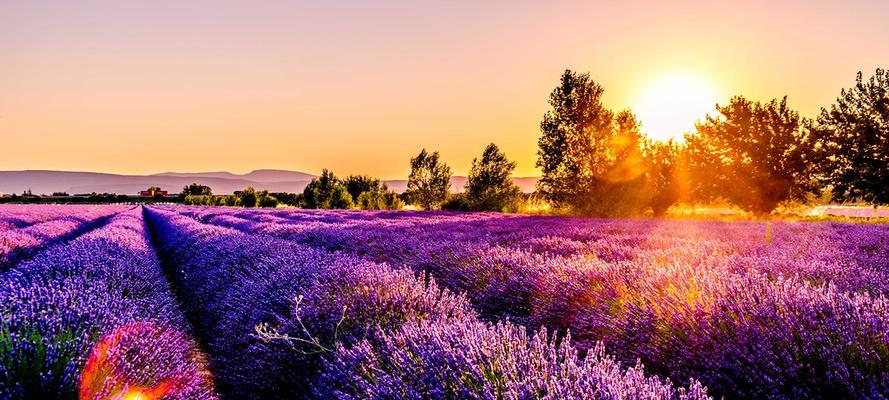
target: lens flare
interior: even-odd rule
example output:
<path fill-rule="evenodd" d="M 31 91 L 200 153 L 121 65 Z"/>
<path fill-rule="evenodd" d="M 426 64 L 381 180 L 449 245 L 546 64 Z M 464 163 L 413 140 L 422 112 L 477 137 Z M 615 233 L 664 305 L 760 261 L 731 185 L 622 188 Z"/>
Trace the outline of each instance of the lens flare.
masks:
<path fill-rule="evenodd" d="M 172 328 L 150 323 L 136 323 L 117 328 L 103 337 L 93 349 L 82 374 L 79 389 L 79 399 L 84 400 L 156 400 L 179 394 L 193 384 L 203 361 L 194 359 L 194 355 L 182 351 L 188 344 L 188 338 Z"/>
<path fill-rule="evenodd" d="M 145 393 L 140 390 L 131 390 L 127 392 L 122 396 L 122 400 L 147 400 L 150 398 L 149 397 L 145 395 Z"/>

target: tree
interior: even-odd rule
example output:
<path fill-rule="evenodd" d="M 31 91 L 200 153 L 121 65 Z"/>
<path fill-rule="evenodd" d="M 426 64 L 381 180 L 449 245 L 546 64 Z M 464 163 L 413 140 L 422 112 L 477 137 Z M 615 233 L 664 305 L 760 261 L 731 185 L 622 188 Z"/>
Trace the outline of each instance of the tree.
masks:
<path fill-rule="evenodd" d="M 387 186 L 384 183 L 379 189 L 375 190 L 366 191 L 360 194 L 357 200 L 357 207 L 364 210 L 397 210 L 402 208 L 403 204 L 394 191 L 389 190 Z"/>
<path fill-rule="evenodd" d="M 320 177 L 312 179 L 303 191 L 302 204 L 303 208 L 316 209 L 328 209 L 332 208 L 341 209 L 353 208 L 353 200 L 345 187 L 335 175 L 331 171 L 324 169 Z"/>
<path fill-rule="evenodd" d="M 209 186 L 201 185 L 196 183 L 192 183 L 192 184 L 185 186 L 182 191 L 180 196 L 183 198 L 190 195 L 197 196 L 209 196 L 213 194 L 212 190 Z"/>
<path fill-rule="evenodd" d="M 358 208 L 365 210 L 394 210 L 402 208 L 403 204 L 394 191 L 389 190 L 388 186 L 380 181 L 380 179 L 368 176 L 360 175 L 351 175 L 344 180 L 343 184 Z"/>
<path fill-rule="evenodd" d="M 594 157 L 611 124 L 612 113 L 601 104 L 601 99 L 604 89 L 590 78 L 588 74 L 579 74 L 567 69 L 562 76 L 560 85 L 551 92 L 549 102 L 552 109 L 545 114 L 540 126 L 542 134 L 538 142 L 539 148 L 537 166 L 542 169 L 542 176 L 538 183 L 538 192 L 558 208 L 575 204 L 578 196 L 589 191 L 590 177 L 603 169 L 600 161 Z"/>
<path fill-rule="evenodd" d="M 311 209 L 320 209 L 329 208 L 329 202 L 332 196 L 335 187 L 339 184 L 339 180 L 331 171 L 324 169 L 319 177 L 312 179 L 308 185 L 304 188 L 303 195 L 303 207 Z"/>
<path fill-rule="evenodd" d="M 349 175 L 343 182 L 348 192 L 352 197 L 352 199 L 357 200 L 363 192 L 378 191 L 381 189 L 381 183 L 380 179 L 362 175 Z"/>
<path fill-rule="evenodd" d="M 256 193 L 256 206 L 266 208 L 276 208 L 279 202 L 277 198 L 272 195 L 266 190 L 263 190 Z"/>
<path fill-rule="evenodd" d="M 511 179 L 511 175 L 516 166 L 515 162 L 508 160 L 505 155 L 495 144 L 491 143 L 484 149 L 481 160 L 474 158 L 465 187 L 467 200 L 473 210 L 484 211 L 515 211 L 521 199 L 521 191 Z"/>
<path fill-rule="evenodd" d="M 336 185 L 326 208 L 337 209 L 350 209 L 354 207 L 354 203 L 352 197 L 348 192 L 345 186 L 341 185 Z"/>
<path fill-rule="evenodd" d="M 674 204 L 680 200 L 684 187 L 684 180 L 682 174 L 682 160 L 683 148 L 672 140 L 664 142 L 658 141 L 647 141 L 643 150 L 646 172 L 646 182 L 650 197 L 649 204 L 655 216 L 661 216 Z"/>
<path fill-rule="evenodd" d="M 561 78 L 560 85 L 551 92 L 549 103 L 552 109 L 545 114 L 541 123 L 537 166 L 544 172 L 537 186 L 539 194 L 557 208 L 571 208 L 580 213 L 590 215 L 614 215 L 627 214 L 636 211 L 638 199 L 634 198 L 641 186 L 642 169 L 640 150 L 641 136 L 638 123 L 631 112 L 623 111 L 616 116 L 602 105 L 601 99 L 604 89 L 587 75 L 566 70 Z"/>
<path fill-rule="evenodd" d="M 451 171 L 450 167 L 440 161 L 438 152 L 428 153 L 425 148 L 415 157 L 411 158 L 411 171 L 408 179 L 407 188 L 407 193 L 412 202 L 419 205 L 425 209 L 435 209 L 440 207 L 441 203 L 445 201 L 449 193 L 450 185 Z"/>
<path fill-rule="evenodd" d="M 823 182 L 831 186 L 832 201 L 862 200 L 876 205 L 889 204 L 889 73 L 882 69 L 877 69 L 875 75 L 865 82 L 859 71 L 854 88 L 842 90 L 834 105 L 829 110 L 822 108 L 814 130 L 820 156 L 820 171 L 823 178 Z"/>
<path fill-rule="evenodd" d="M 781 202 L 787 200 L 805 200 L 808 193 L 817 193 L 818 185 L 814 179 L 813 142 L 806 130 L 801 129 L 806 122 L 797 113 L 789 108 L 785 97 L 781 101 L 773 100 L 764 104 L 747 100 L 740 95 L 731 99 L 727 106 L 716 106 L 719 116 L 707 116 L 706 121 L 697 125 L 696 134 L 686 136 L 691 173 L 692 191 L 700 198 L 706 200 L 719 196 L 724 197 L 744 209 L 759 214 L 768 214 Z"/>
<path fill-rule="evenodd" d="M 235 193 L 238 200 L 238 204 L 244 207 L 256 207 L 257 203 L 257 195 L 256 191 L 253 187 L 249 187 L 241 191 Z"/>

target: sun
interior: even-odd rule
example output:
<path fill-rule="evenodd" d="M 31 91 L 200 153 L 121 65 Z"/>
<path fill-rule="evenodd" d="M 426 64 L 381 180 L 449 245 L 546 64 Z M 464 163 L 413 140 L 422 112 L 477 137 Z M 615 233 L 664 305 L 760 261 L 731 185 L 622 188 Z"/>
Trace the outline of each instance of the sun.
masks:
<path fill-rule="evenodd" d="M 683 133 L 693 131 L 695 122 L 704 118 L 708 112 L 712 112 L 718 99 L 717 91 L 711 83 L 701 76 L 685 73 L 674 73 L 657 78 L 645 85 L 636 98 L 635 104 L 632 108 L 641 122 L 643 131 L 651 138 L 655 140 L 664 141 L 671 139 L 682 140 Z"/>

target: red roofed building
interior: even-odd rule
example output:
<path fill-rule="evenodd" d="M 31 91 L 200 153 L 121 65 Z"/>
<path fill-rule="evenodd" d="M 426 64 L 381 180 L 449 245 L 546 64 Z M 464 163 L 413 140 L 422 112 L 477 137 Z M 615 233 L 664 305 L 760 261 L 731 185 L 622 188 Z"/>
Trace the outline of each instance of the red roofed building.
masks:
<path fill-rule="evenodd" d="M 142 191 L 140 191 L 140 196 L 143 197 L 167 196 L 168 192 L 164 190 L 162 190 L 158 187 L 151 187 L 146 190 Z"/>

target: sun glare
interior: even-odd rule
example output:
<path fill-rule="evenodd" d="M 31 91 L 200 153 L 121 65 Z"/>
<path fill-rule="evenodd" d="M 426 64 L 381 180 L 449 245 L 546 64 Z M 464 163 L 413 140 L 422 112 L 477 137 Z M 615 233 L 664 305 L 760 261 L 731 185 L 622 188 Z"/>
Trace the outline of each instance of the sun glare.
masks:
<path fill-rule="evenodd" d="M 681 140 L 683 133 L 692 131 L 697 120 L 703 119 L 708 112 L 712 112 L 718 99 L 717 90 L 706 80 L 698 76 L 689 74 L 672 74 L 653 80 L 643 87 L 636 99 L 636 103 L 632 108 L 641 122 L 643 130 L 652 139 L 663 141 L 673 138 Z"/>
<path fill-rule="evenodd" d="M 122 400 L 147 400 L 149 399 L 142 391 L 138 390 L 131 390 L 126 393 L 122 396 Z"/>

